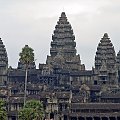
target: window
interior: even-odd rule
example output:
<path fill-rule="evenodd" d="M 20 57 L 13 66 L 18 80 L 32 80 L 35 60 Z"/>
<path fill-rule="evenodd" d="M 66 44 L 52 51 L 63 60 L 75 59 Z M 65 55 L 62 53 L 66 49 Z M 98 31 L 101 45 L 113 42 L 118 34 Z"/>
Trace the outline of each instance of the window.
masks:
<path fill-rule="evenodd" d="M 97 85 L 97 80 L 94 80 L 94 85 Z"/>

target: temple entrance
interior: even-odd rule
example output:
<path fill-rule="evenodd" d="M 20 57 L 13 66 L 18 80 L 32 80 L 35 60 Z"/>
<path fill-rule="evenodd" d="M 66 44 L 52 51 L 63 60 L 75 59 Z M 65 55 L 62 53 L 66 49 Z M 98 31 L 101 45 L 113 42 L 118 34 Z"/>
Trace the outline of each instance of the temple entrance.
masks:
<path fill-rule="evenodd" d="M 94 120 L 100 120 L 100 117 L 94 117 Z"/>
<path fill-rule="evenodd" d="M 67 116 L 65 114 L 64 116 L 64 120 L 67 120 Z"/>
<path fill-rule="evenodd" d="M 50 119 L 54 119 L 54 113 L 52 113 L 54 112 L 50 113 Z"/>
<path fill-rule="evenodd" d="M 85 118 L 83 117 L 79 117 L 78 120 L 85 120 Z"/>
<path fill-rule="evenodd" d="M 77 117 L 71 117 L 71 120 L 77 120 Z"/>
<path fill-rule="evenodd" d="M 86 117 L 86 120 L 92 120 L 92 117 Z"/>
<path fill-rule="evenodd" d="M 102 117 L 102 120 L 108 120 L 108 118 L 106 117 Z"/>
<path fill-rule="evenodd" d="M 117 117 L 117 120 L 120 120 L 120 117 Z"/>
<path fill-rule="evenodd" d="M 15 116 L 13 116 L 12 115 L 11 120 L 17 120 Z"/>
<path fill-rule="evenodd" d="M 110 120 L 116 120 L 116 118 L 114 117 L 109 117 Z"/>

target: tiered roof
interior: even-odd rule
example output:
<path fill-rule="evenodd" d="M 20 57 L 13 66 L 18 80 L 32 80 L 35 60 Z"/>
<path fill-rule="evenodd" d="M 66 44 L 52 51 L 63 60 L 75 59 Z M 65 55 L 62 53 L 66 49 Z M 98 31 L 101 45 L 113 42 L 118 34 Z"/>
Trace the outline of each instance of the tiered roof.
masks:
<path fill-rule="evenodd" d="M 47 56 L 46 64 L 49 64 L 47 65 L 52 66 L 51 68 L 57 69 L 61 69 L 65 70 L 72 71 L 84 70 L 85 68 L 85 66 L 83 65 L 81 65 L 80 55 L 76 55 L 76 42 L 73 40 L 75 40 L 75 36 L 74 36 L 72 28 L 70 23 L 68 22 L 65 12 L 62 12 L 60 17 L 59 18 L 59 19 L 56 26 L 55 27 L 54 34 L 53 32 L 51 45 L 50 52 L 51 56 Z"/>
<path fill-rule="evenodd" d="M 107 33 L 105 33 L 103 37 L 102 39 L 101 37 L 100 43 L 98 45 L 96 54 L 95 59 L 95 68 L 99 70 L 104 62 L 105 64 L 106 62 L 106 66 L 108 70 L 112 68 L 114 68 L 116 61 L 116 57 L 114 47 L 112 43 L 111 42 L 110 38 L 109 38 Z"/>
<path fill-rule="evenodd" d="M 2 41 L 0 37 L 0 66 L 3 67 L 7 67 L 8 65 L 8 59 L 6 50 L 5 46 Z"/>
<path fill-rule="evenodd" d="M 75 46 L 76 48 L 76 43 L 74 42 L 75 38 L 75 36 L 74 36 L 72 28 L 70 24 L 67 20 L 67 18 L 65 12 L 62 12 L 58 22 L 57 21 L 57 25 L 55 27 L 54 34 L 52 35 L 52 39 L 53 41 L 51 43 L 51 47 L 50 52 L 51 56 L 55 56 L 58 54 L 56 53 L 61 53 L 65 56 L 70 55 L 74 56 L 76 55 L 76 51 Z"/>

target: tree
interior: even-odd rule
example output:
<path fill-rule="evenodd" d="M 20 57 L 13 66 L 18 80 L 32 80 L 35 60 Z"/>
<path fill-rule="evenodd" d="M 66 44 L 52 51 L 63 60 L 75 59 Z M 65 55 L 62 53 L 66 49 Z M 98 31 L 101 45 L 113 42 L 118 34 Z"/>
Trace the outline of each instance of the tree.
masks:
<path fill-rule="evenodd" d="M 24 98 L 24 104 L 25 106 L 26 99 L 26 95 L 27 81 L 27 77 L 29 65 L 34 62 L 34 55 L 33 51 L 34 51 L 32 48 L 27 45 L 26 44 L 24 48 L 22 48 L 22 52 L 19 54 L 20 58 L 19 60 L 25 67 L 25 72 L 26 70 L 25 75 L 25 85 Z"/>
<path fill-rule="evenodd" d="M 7 118 L 7 112 L 5 106 L 5 101 L 1 100 L 0 101 L 0 120 L 6 120 Z"/>
<path fill-rule="evenodd" d="M 32 100 L 31 101 L 27 101 L 24 107 L 22 107 L 24 108 L 19 111 L 19 120 L 43 120 L 43 115 L 44 111 L 43 110 L 43 106 L 41 102 L 40 101 Z"/>

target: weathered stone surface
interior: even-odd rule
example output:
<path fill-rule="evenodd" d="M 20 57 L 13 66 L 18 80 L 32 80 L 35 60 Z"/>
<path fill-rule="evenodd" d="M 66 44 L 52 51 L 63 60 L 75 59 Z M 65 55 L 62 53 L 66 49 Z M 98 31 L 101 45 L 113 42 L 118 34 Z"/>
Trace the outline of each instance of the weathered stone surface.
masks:
<path fill-rule="evenodd" d="M 74 36 L 72 28 L 70 24 L 67 20 L 67 18 L 65 12 L 62 12 L 58 22 L 57 21 L 57 25 L 55 27 L 54 34 L 52 36 L 52 41 L 51 43 L 50 54 L 52 56 L 48 56 L 47 59 L 46 63 L 49 65 L 52 65 L 54 69 L 54 66 L 59 66 L 63 69 L 67 70 L 72 71 L 84 70 L 85 69 L 84 65 L 81 65 L 80 55 L 76 55 L 76 42 L 73 40 L 75 40 L 75 36 Z"/>
<path fill-rule="evenodd" d="M 98 45 L 95 57 L 95 72 L 97 75 L 98 84 L 111 85 L 116 85 L 116 86 L 118 85 L 117 72 L 116 61 L 116 57 L 114 47 L 107 33 L 105 33 L 103 37 L 102 39 L 101 37 L 100 43 Z"/>

